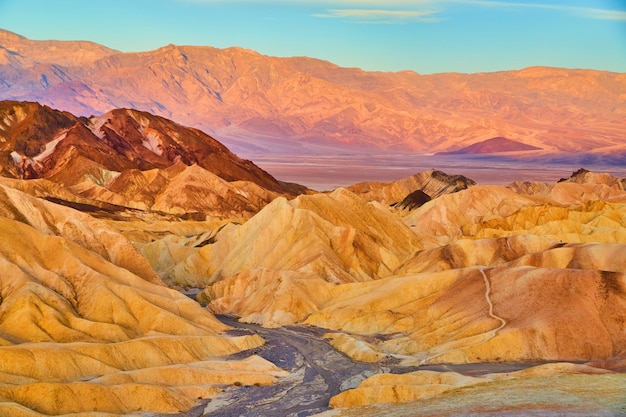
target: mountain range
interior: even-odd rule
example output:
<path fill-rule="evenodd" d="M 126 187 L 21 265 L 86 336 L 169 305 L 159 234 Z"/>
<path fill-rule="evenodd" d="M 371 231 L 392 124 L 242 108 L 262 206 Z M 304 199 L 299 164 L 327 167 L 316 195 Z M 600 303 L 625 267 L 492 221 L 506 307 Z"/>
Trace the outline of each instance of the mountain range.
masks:
<path fill-rule="evenodd" d="M 526 146 L 515 146 L 491 141 L 482 151 L 535 157 L 546 154 L 593 154 L 600 157 L 622 155 L 626 150 L 623 133 L 626 129 L 626 75 L 595 70 L 534 67 L 512 71 L 473 74 L 451 73 L 423 75 L 408 71 L 394 73 L 368 72 L 355 68 L 342 68 L 328 62 L 304 57 L 278 58 L 239 48 L 218 49 L 210 47 L 169 45 L 148 52 L 124 53 L 89 42 L 31 40 L 7 31 L 0 31 L 0 96 L 5 99 L 36 101 L 81 116 L 102 115 L 118 107 L 150 112 L 208 132 L 239 153 L 283 153 L 298 154 L 335 152 L 339 149 L 350 152 L 417 152 L 422 153 L 457 152 L 490 139 L 500 137 Z"/>

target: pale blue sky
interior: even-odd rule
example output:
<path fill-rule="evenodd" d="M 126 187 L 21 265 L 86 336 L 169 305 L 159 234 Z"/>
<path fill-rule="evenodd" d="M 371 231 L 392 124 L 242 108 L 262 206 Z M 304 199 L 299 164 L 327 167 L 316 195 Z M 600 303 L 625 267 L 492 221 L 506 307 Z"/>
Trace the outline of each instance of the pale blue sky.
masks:
<path fill-rule="evenodd" d="M 308 56 L 327 60 L 342 66 L 384 71 L 414 70 L 420 73 L 497 71 L 540 65 L 574 68 L 587 68 L 626 72 L 626 0 L 529 0 L 507 1 L 475 0 L 438 1 L 426 0 L 371 0 L 317 1 L 295 0 L 269 1 L 237 0 L 0 0 L 0 27 L 33 39 L 90 40 L 121 51 L 146 51 L 171 43 L 182 45 L 205 45 L 217 47 L 239 46 L 274 56 Z"/>

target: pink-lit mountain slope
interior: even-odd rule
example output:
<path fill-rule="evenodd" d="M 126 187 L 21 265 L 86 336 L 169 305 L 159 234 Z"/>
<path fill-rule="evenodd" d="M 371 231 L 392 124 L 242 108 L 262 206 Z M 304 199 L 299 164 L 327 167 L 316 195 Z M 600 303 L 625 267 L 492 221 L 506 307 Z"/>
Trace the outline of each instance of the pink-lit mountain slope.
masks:
<path fill-rule="evenodd" d="M 471 74 L 450 73 L 422 75 L 409 71 L 395 73 L 367 72 L 354 68 L 342 68 L 328 62 L 303 57 L 277 58 L 238 48 L 223 49 L 169 45 L 152 51 L 137 53 L 121 53 L 87 43 L 78 44 L 49 41 L 31 41 L 3 30 L 0 34 L 0 95 L 5 98 L 34 100 L 81 115 L 101 114 L 115 107 L 132 108 L 151 112 L 209 132 L 236 150 L 267 152 L 309 152 L 328 147 L 346 147 L 351 150 L 440 152 L 453 151 L 499 136 L 541 149 L 534 153 L 573 153 L 618 154 L 626 151 L 623 134 L 626 129 L 626 75 L 601 71 L 535 67 L 522 70 Z"/>
<path fill-rule="evenodd" d="M 135 110 L 117 109 L 89 119 L 30 102 L 0 101 L 0 174 L 4 177 L 19 179 L 38 179 L 21 189 L 43 198 L 91 213 L 99 217 L 116 218 L 122 213 L 133 216 L 156 212 L 177 217 L 203 219 L 207 216 L 235 218 L 251 216 L 279 195 L 291 197 L 308 190 L 303 186 L 281 182 L 249 161 L 239 158 L 216 140 L 200 131 L 182 126 L 164 118 Z M 4 183 L 22 184 L 5 178 Z"/>
<path fill-rule="evenodd" d="M 0 101 L 0 157 L 2 161 L 2 173 L 6 176 L 22 178 L 49 178 L 65 184 L 72 183 L 86 175 L 99 176 L 98 172 L 105 170 L 121 172 L 130 169 L 148 170 L 165 168 L 181 163 L 188 166 L 197 165 L 228 181 L 244 180 L 252 182 L 268 190 L 283 193 L 296 193 L 304 189 L 299 186 L 280 182 L 251 162 L 238 157 L 217 141 L 199 130 L 185 127 L 166 119 L 144 112 L 126 109 L 116 109 L 99 116 L 86 119 L 30 102 Z"/>

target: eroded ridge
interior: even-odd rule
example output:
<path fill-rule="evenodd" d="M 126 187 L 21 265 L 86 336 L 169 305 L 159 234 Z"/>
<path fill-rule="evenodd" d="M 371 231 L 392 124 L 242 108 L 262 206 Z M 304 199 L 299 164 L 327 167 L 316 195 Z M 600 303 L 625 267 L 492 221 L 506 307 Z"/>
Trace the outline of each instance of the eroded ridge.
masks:
<path fill-rule="evenodd" d="M 491 283 L 483 267 L 478 267 L 478 271 L 480 272 L 485 285 L 485 290 L 484 294 L 485 300 L 488 306 L 488 316 L 500 322 L 498 327 L 483 333 L 486 337 L 484 340 L 438 353 L 434 355 L 428 356 L 420 361 L 420 365 L 424 365 L 436 358 L 452 352 L 470 348 L 484 344 L 496 337 L 497 333 L 507 325 L 506 320 L 498 316 L 494 312 L 494 306 L 491 297 Z"/>

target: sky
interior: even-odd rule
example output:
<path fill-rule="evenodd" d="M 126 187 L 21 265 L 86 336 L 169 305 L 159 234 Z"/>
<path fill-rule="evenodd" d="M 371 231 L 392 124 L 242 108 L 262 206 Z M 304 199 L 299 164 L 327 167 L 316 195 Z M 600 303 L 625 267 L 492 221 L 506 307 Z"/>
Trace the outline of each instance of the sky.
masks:
<path fill-rule="evenodd" d="M 443 72 L 488 72 L 538 66 L 593 69 L 626 72 L 626 0 L 520 0 L 516 1 L 466 0 L 437 1 L 431 0 L 360 0 L 326 1 L 289 0 L 275 1 L 229 0 L 0 0 L 0 27 L 31 39 L 89 40 L 126 52 L 148 51 L 170 44 L 211 46 L 220 48 L 238 46 L 273 56 L 307 56 L 326 60 L 345 67 L 357 67 L 370 71 L 393 71 L 410 70 L 425 74 Z"/>

